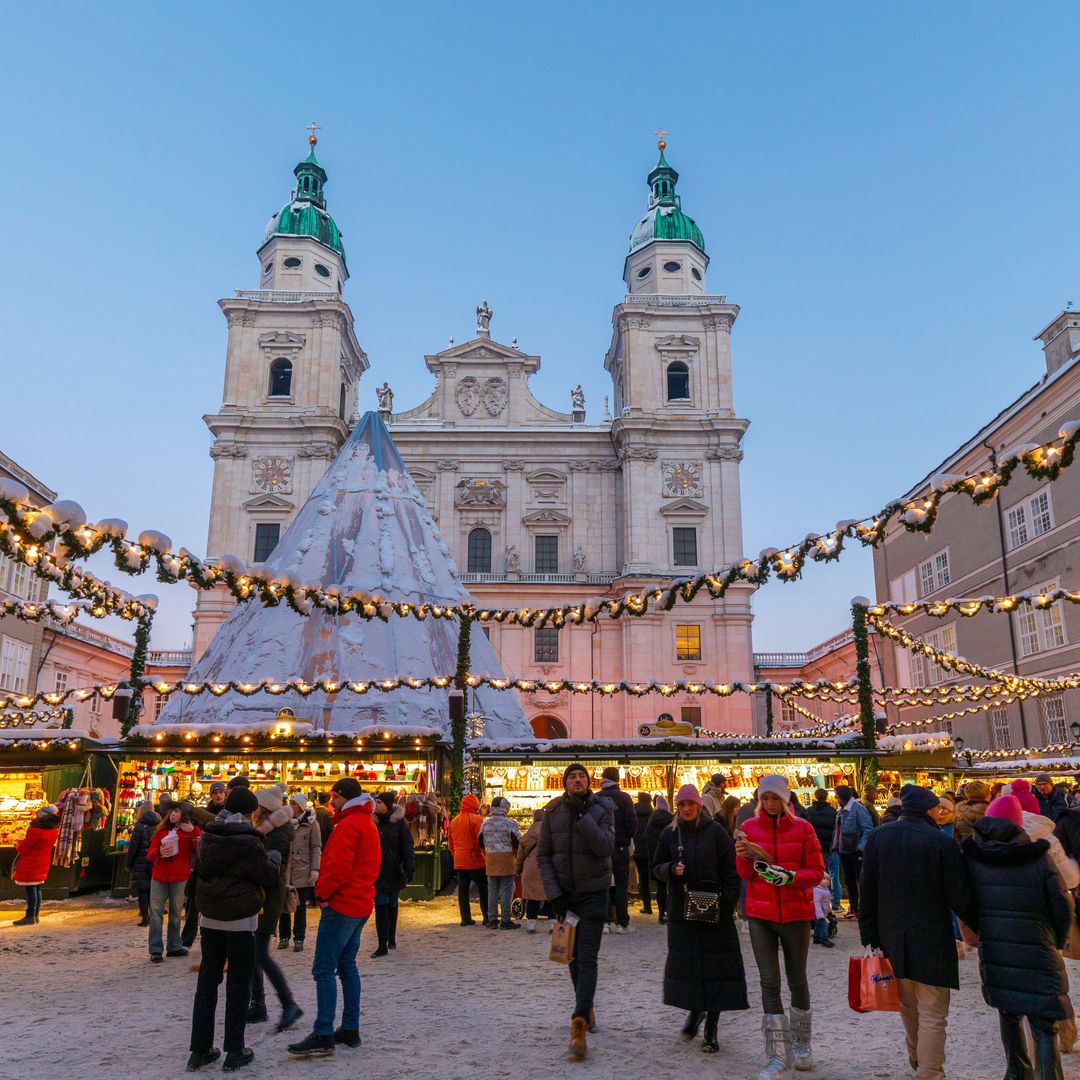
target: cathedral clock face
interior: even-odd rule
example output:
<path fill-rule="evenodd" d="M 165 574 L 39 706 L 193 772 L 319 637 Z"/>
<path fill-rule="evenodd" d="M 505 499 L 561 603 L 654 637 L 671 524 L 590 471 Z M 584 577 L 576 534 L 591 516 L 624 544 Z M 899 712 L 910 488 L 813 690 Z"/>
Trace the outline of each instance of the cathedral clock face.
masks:
<path fill-rule="evenodd" d="M 665 493 L 670 496 L 679 496 L 700 497 L 702 486 L 702 472 L 700 462 L 665 462 L 663 468 L 663 476 Z"/>
<path fill-rule="evenodd" d="M 269 493 L 281 491 L 287 489 L 291 482 L 292 460 L 284 457 L 266 457 L 253 460 L 253 481 L 256 488 L 260 491 Z"/>

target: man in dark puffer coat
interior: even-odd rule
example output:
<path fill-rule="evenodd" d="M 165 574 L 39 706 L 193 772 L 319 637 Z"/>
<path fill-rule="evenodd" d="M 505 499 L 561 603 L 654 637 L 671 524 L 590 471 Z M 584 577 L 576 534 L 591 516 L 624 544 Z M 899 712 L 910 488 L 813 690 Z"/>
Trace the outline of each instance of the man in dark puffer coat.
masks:
<path fill-rule="evenodd" d="M 259 805 L 253 792 L 240 785 L 228 794 L 225 813 L 203 830 L 195 858 L 197 900 L 200 912 L 202 957 L 194 1002 L 188 1071 L 193 1071 L 220 1058 L 220 1051 L 212 1047 L 218 991 L 227 962 L 228 967 L 224 1031 L 225 1067 L 227 1071 L 249 1064 L 254 1055 L 244 1044 L 252 976 L 255 965 L 254 933 L 268 887 L 278 881 L 281 867 L 280 852 L 266 850 L 261 833 L 247 820 Z"/>
<path fill-rule="evenodd" d="M 1066 944 L 1073 917 L 1073 905 L 1049 859 L 1047 840 L 1031 841 L 1022 827 L 1022 810 L 1016 797 L 996 798 L 961 848 L 968 859 L 979 912 L 980 970 L 985 1001 L 999 1011 L 1001 1038 L 1007 1057 L 1008 1077 L 1049 1079 L 1062 1077 L 1054 1024 L 1072 1016 L 1067 973 L 1058 950 Z M 1029 1021 L 1037 1049 L 1034 1071 L 1020 1023 L 1025 1016 Z"/>
<path fill-rule="evenodd" d="M 909 784 L 901 789 L 902 813 L 897 821 L 873 830 L 868 837 L 863 860 L 859 925 L 862 944 L 881 948 L 891 963 L 897 979 L 909 1060 L 916 1069 L 916 1080 L 940 1080 L 944 1077 L 945 1037 L 951 990 L 960 986 L 952 916 L 954 912 L 969 926 L 976 926 L 975 905 L 965 862 L 957 845 L 927 815 L 940 804 L 937 796 L 927 788 Z"/>
<path fill-rule="evenodd" d="M 149 926 L 149 904 L 152 867 L 147 857 L 151 838 L 162 818 L 152 810 L 146 810 L 139 818 L 133 829 L 129 842 L 125 861 L 130 874 L 130 887 L 136 892 L 141 920 L 136 924 L 141 927 Z"/>

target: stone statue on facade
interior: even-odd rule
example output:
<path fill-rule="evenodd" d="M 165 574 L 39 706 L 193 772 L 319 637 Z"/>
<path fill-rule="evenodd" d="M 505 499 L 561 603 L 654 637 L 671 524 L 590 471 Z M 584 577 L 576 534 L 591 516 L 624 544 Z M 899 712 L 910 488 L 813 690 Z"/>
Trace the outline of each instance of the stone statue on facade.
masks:
<path fill-rule="evenodd" d="M 493 315 L 493 311 L 484 298 L 476 309 L 476 317 L 478 334 L 485 336 L 489 336 L 490 330 L 490 322 Z"/>
<path fill-rule="evenodd" d="M 388 381 L 375 389 L 376 390 L 379 412 L 392 413 L 394 394 L 390 387 Z"/>
<path fill-rule="evenodd" d="M 580 573 L 584 572 L 587 557 L 585 551 L 582 546 L 578 545 L 574 550 L 573 555 L 573 560 L 576 572 Z"/>
<path fill-rule="evenodd" d="M 520 557 L 515 544 L 511 545 L 506 548 L 505 554 L 506 568 L 508 572 L 517 573 L 519 569 L 520 561 Z"/>
<path fill-rule="evenodd" d="M 585 396 L 580 383 L 571 390 L 571 402 L 573 411 L 584 411 L 585 407 Z"/>

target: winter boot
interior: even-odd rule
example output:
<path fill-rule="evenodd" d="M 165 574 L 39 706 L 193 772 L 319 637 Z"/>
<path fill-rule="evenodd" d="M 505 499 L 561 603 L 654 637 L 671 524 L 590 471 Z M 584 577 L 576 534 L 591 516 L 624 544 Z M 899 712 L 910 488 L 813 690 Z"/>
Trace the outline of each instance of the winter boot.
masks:
<path fill-rule="evenodd" d="M 1002 1044 L 1006 1054 L 1007 1070 L 1005 1080 L 1033 1080 L 1035 1075 L 1020 1017 L 999 1013 L 999 1026 Z"/>
<path fill-rule="evenodd" d="M 719 1014 L 716 1012 L 709 1012 L 706 1018 L 702 1049 L 706 1053 L 717 1053 L 719 1050 L 717 1035 L 717 1031 Z"/>
<path fill-rule="evenodd" d="M 792 1006 L 789 1013 L 793 1063 L 796 1071 L 811 1071 L 814 1066 L 811 1048 L 811 1033 L 812 1011 L 799 1009 Z"/>
<path fill-rule="evenodd" d="M 213 1063 L 221 1057 L 221 1051 L 217 1048 L 213 1048 L 208 1051 L 192 1051 L 187 1061 L 186 1067 L 186 1071 L 191 1072 L 198 1071 L 205 1066 Z"/>
<path fill-rule="evenodd" d="M 222 1072 L 233 1072 L 250 1065 L 254 1058 L 254 1051 L 246 1047 L 240 1051 L 230 1051 L 225 1055 Z"/>
<path fill-rule="evenodd" d="M 268 1018 L 268 1012 L 264 1000 L 259 1001 L 251 1000 L 249 1004 L 246 1021 L 249 1024 L 254 1024 L 267 1022 Z"/>
<path fill-rule="evenodd" d="M 568 1060 L 573 1061 L 580 1061 L 585 1059 L 587 1052 L 587 1022 L 585 1018 L 575 1016 L 571 1021 L 570 1038 L 568 1050 Z"/>
<path fill-rule="evenodd" d="M 681 1036 L 683 1040 L 688 1042 L 693 1040 L 699 1032 L 704 1015 L 702 1012 L 690 1011 L 681 1032 Z"/>
<path fill-rule="evenodd" d="M 20 919 L 16 920 L 11 923 L 12 926 L 23 926 L 34 925 L 37 921 L 35 917 L 32 913 L 28 912 Z"/>
<path fill-rule="evenodd" d="M 277 946 L 279 950 L 285 950 L 289 948 L 289 939 L 286 935 L 286 937 L 280 937 Z"/>
<path fill-rule="evenodd" d="M 375 905 L 375 916 L 378 945 L 377 949 L 371 954 L 372 959 L 388 955 L 388 919 L 389 913 L 387 905 Z"/>
<path fill-rule="evenodd" d="M 785 1014 L 767 1014 L 763 1019 L 762 1029 L 764 1034 L 767 1063 L 758 1075 L 758 1080 L 787 1080 L 790 1076 L 793 1060 L 789 1020 Z"/>
<path fill-rule="evenodd" d="M 387 945 L 390 950 L 396 950 L 396 933 L 399 909 L 396 903 L 388 909 L 388 938 Z"/>
<path fill-rule="evenodd" d="M 536 920 L 526 919 L 524 923 L 524 927 L 527 934 L 534 934 L 536 931 Z"/>

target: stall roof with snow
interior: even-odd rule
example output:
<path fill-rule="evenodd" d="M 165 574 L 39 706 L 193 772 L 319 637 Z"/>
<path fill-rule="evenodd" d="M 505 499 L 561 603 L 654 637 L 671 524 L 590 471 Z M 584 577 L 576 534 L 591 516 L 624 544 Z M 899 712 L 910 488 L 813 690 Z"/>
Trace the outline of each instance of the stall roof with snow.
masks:
<path fill-rule="evenodd" d="M 267 573 L 393 600 L 445 605 L 471 602 L 448 551 L 382 420 L 373 412 L 365 413 L 267 561 Z M 318 609 L 303 617 L 285 605 L 269 607 L 250 601 L 234 608 L 190 673 L 192 682 L 254 682 L 260 679 L 366 681 L 402 677 L 452 676 L 457 665 L 457 620 L 402 617 L 386 621 L 328 614 Z M 368 728 L 438 727 L 449 736 L 447 690 L 401 688 L 388 692 L 371 689 L 359 696 L 351 692 L 243 696 L 232 691 L 220 697 L 174 695 L 158 717 L 162 724 L 201 725 L 266 724 L 283 705 L 319 730 L 353 733 Z M 470 709 L 485 715 L 484 733 L 495 738 L 528 738 L 533 734 L 515 693 L 482 688 L 470 691 Z M 481 626 L 472 624 L 470 671 L 497 677 L 504 675 Z"/>

